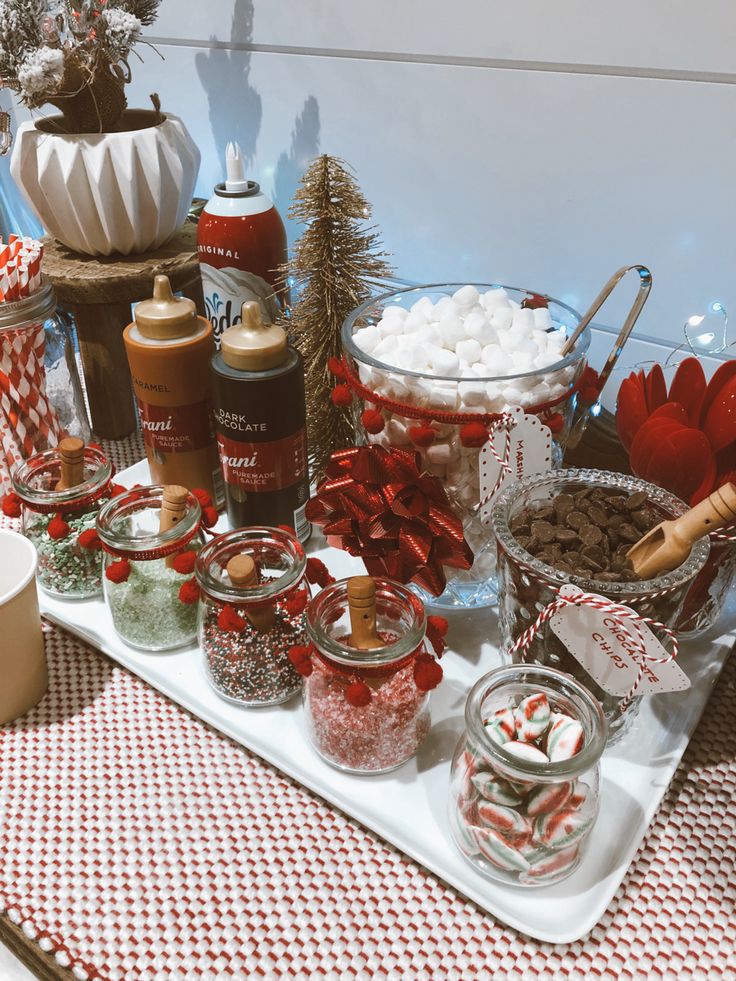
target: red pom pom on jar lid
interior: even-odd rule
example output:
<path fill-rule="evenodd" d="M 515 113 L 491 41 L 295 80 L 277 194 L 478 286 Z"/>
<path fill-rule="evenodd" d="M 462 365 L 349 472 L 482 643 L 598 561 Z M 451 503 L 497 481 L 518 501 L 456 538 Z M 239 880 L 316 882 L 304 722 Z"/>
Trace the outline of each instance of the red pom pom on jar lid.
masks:
<path fill-rule="evenodd" d="M 130 575 L 131 569 L 131 563 L 126 559 L 121 559 L 108 566 L 105 573 L 106 577 L 110 582 L 118 584 L 127 581 Z"/>
<path fill-rule="evenodd" d="M 200 592 L 198 585 L 195 579 L 193 578 L 183 582 L 179 590 L 178 597 L 181 602 L 186 605 L 191 605 L 197 602 Z"/>
<path fill-rule="evenodd" d="M 2 512 L 4 516 L 11 518 L 20 518 L 22 511 L 22 502 L 18 495 L 11 491 L 4 495 L 2 502 Z"/>
<path fill-rule="evenodd" d="M 242 632 L 246 626 L 246 620 L 239 614 L 238 614 L 234 607 L 226 604 L 222 608 L 218 613 L 217 622 L 219 628 L 224 631 L 229 632 Z"/>
<path fill-rule="evenodd" d="M 87 529 L 79 534 L 78 539 L 78 543 L 83 548 L 91 551 L 101 548 L 101 542 L 98 534 L 95 529 Z"/>
<path fill-rule="evenodd" d="M 325 564 L 319 559 L 313 556 L 307 558 L 306 571 L 306 577 L 309 582 L 324 588 L 335 581 L 334 577 L 330 573 Z"/>
<path fill-rule="evenodd" d="M 172 561 L 172 568 L 178 573 L 184 575 L 190 575 L 194 570 L 196 562 L 196 553 L 192 550 L 188 550 L 175 555 Z"/>
<path fill-rule="evenodd" d="M 341 379 L 345 377 L 345 371 L 342 363 L 339 358 L 333 356 L 328 359 L 328 370 L 335 376 Z"/>
<path fill-rule="evenodd" d="M 213 502 L 210 494 L 202 488 L 195 488 L 191 490 L 192 495 L 196 498 L 202 509 L 212 505 Z"/>
<path fill-rule="evenodd" d="M 111 483 L 108 490 L 109 497 L 116 497 L 128 492 L 128 488 L 123 485 L 115 483 Z"/>
<path fill-rule="evenodd" d="M 207 528 L 213 527 L 217 522 L 219 517 L 217 510 L 212 504 L 202 509 L 202 524 Z"/>
<path fill-rule="evenodd" d="M 545 424 L 553 434 L 560 433 L 564 426 L 564 417 L 559 413 L 554 413 L 548 417 L 544 421 Z"/>
<path fill-rule="evenodd" d="M 61 516 L 57 514 L 49 521 L 47 528 L 47 532 L 50 538 L 54 540 L 60 540 L 66 537 L 69 533 L 70 529 L 68 524 L 63 520 Z"/>
<path fill-rule="evenodd" d="M 295 591 L 284 600 L 284 608 L 289 616 L 297 616 L 305 611 L 309 598 L 308 593 L 306 589 L 301 589 Z"/>
<path fill-rule="evenodd" d="M 420 424 L 422 425 L 410 427 L 408 431 L 410 438 L 415 445 L 421 447 L 429 447 L 434 443 L 437 433 L 433 428 L 425 424 Z"/>
<path fill-rule="evenodd" d="M 371 703 L 371 690 L 363 681 L 357 680 L 348 685 L 345 691 L 345 697 L 347 702 L 353 707 L 364 707 Z"/>
<path fill-rule="evenodd" d="M 370 434 L 379 434 L 385 427 L 385 420 L 382 413 L 378 409 L 372 408 L 368 408 L 362 413 L 361 420 L 366 431 Z"/>
<path fill-rule="evenodd" d="M 288 659 L 299 674 L 305 677 L 311 676 L 313 669 L 310 653 L 310 647 L 307 645 L 295 645 L 290 648 L 287 653 Z"/>
<path fill-rule="evenodd" d="M 445 637 L 447 635 L 449 627 L 448 620 L 442 616 L 436 615 L 431 615 L 427 617 L 427 621 L 432 627 L 441 637 Z"/>
<path fill-rule="evenodd" d="M 350 388 L 344 384 L 339 384 L 331 391 L 331 400 L 336 407 L 347 407 L 351 405 L 352 401 L 352 394 Z"/>
<path fill-rule="evenodd" d="M 442 680 L 443 676 L 443 671 L 441 666 L 432 658 L 428 654 L 424 653 L 419 655 L 415 661 L 413 673 L 415 685 L 419 691 L 427 692 L 437 687 Z"/>
<path fill-rule="evenodd" d="M 462 445 L 467 448 L 479 448 L 483 446 L 488 439 L 488 431 L 482 423 L 476 422 L 470 422 L 461 427 L 459 434 Z"/>

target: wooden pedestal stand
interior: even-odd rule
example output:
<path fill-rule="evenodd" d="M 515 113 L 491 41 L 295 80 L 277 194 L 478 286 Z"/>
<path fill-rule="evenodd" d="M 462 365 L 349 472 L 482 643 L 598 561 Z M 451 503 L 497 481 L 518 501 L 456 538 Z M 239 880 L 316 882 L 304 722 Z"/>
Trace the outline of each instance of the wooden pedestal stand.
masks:
<path fill-rule="evenodd" d="M 151 296 L 154 276 L 160 274 L 168 275 L 173 290 L 181 292 L 196 303 L 199 313 L 205 313 L 196 250 L 196 225 L 187 223 L 169 242 L 155 251 L 134 256 L 89 257 L 76 253 L 49 237 L 44 238 L 44 272 L 53 286 L 60 305 L 70 311 L 76 321 L 93 430 L 101 438 L 120 439 L 134 431 L 137 423 L 129 370 L 121 333 L 132 319 L 131 305 Z"/>

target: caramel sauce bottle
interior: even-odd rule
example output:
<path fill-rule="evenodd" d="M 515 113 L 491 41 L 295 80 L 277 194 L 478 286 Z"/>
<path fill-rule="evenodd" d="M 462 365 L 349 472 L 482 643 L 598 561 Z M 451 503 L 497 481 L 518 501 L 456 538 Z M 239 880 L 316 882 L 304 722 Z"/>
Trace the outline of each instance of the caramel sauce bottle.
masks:
<path fill-rule="evenodd" d="M 303 543 L 310 537 L 311 526 L 303 514 L 309 494 L 303 361 L 300 353 L 288 345 L 285 331 L 281 327 L 263 323 L 259 302 L 249 301 L 242 304 L 242 322 L 224 332 L 221 339 L 221 350 L 212 357 L 214 412 L 217 440 L 224 479 L 228 517 L 233 528 L 255 525 L 290 525 Z"/>
<path fill-rule="evenodd" d="M 167 276 L 155 276 L 153 298 L 138 303 L 134 310 L 134 322 L 125 328 L 123 336 L 139 413 L 142 432 L 153 483 L 206 489 L 220 507 L 224 498 L 211 412 L 211 381 L 208 366 L 214 347 L 211 324 L 206 319 L 197 316 L 195 305 L 190 299 L 174 297 Z"/>

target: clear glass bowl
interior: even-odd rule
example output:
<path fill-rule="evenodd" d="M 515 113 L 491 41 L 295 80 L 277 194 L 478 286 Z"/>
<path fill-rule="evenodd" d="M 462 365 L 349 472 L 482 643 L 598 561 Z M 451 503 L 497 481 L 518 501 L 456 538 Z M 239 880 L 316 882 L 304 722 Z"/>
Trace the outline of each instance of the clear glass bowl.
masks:
<path fill-rule="evenodd" d="M 559 397 L 572 385 L 586 367 L 590 333 L 586 327 L 571 354 L 547 368 L 505 376 L 491 376 L 468 379 L 435 375 L 399 368 L 363 352 L 352 337 L 358 329 L 378 323 L 386 306 L 397 306 L 408 309 L 427 296 L 434 304 L 466 285 L 473 285 L 480 293 L 499 287 L 495 284 L 469 284 L 453 283 L 420 286 L 397 290 L 371 299 L 352 312 L 341 329 L 344 352 L 364 386 L 413 408 L 460 411 L 472 385 L 474 405 L 461 411 L 479 413 L 497 413 L 517 405 L 524 408 Z M 496 602 L 496 545 L 481 512 L 480 449 L 462 446 L 459 435 L 460 425 L 438 424 L 438 440 L 429 448 L 416 447 L 427 470 L 443 479 L 451 503 L 463 523 L 465 536 L 475 556 L 470 570 L 447 570 L 447 587 L 440 597 L 418 590 L 427 605 L 442 607 L 482 607 Z M 405 431 L 416 421 L 383 409 L 386 426 L 377 436 L 364 433 L 360 417 L 367 403 L 356 399 L 352 404 L 359 439 L 406 448 L 411 443 Z M 561 417 L 561 427 L 552 438 L 552 464 L 559 467 L 578 403 L 576 394 L 553 407 Z M 570 334 L 580 322 L 580 315 L 569 306 L 546 296 L 553 321 Z M 541 294 L 526 289 L 503 286 L 513 304 Z"/>
<path fill-rule="evenodd" d="M 497 668 L 479 680 L 471 690 L 465 706 L 466 728 L 457 746 L 452 762 L 449 801 L 449 821 L 455 844 L 472 865 L 490 879 L 528 887 L 549 885 L 571 875 L 581 863 L 599 810 L 600 786 L 600 758 L 606 743 L 606 723 L 596 698 L 573 678 L 550 667 L 515 665 Z M 552 713 L 561 713 L 581 724 L 583 741 L 581 750 L 569 759 L 553 762 L 533 762 L 515 757 L 491 737 L 485 723 L 497 712 L 515 708 L 524 697 L 544 693 Z"/>
<path fill-rule="evenodd" d="M 605 596 L 669 627 L 675 627 L 686 593 L 708 558 L 709 544 L 705 539 L 694 545 L 688 558 L 681 566 L 654 579 L 637 582 L 607 582 L 576 576 L 557 570 L 534 557 L 518 543 L 510 527 L 510 521 L 525 507 L 549 502 L 557 495 L 596 487 L 628 494 L 644 490 L 650 505 L 665 519 L 677 517 L 688 510 L 688 506 L 669 492 L 640 479 L 612 472 L 580 469 L 567 469 L 542 473 L 513 483 L 502 491 L 493 507 L 492 524 L 498 548 L 499 616 L 502 650 L 508 650 L 518 638 L 536 619 L 540 611 L 553 602 L 560 588 L 569 582 L 586 591 Z M 639 699 L 633 699 L 625 714 L 620 711 L 621 698 L 604 692 L 545 623 L 529 647 L 524 658 L 528 662 L 550 665 L 570 674 L 592 691 L 602 704 L 612 738 L 620 736 L 634 716 Z M 660 637 L 666 649 L 669 643 Z"/>
<path fill-rule="evenodd" d="M 678 632 L 686 637 L 694 637 L 711 629 L 719 619 L 736 576 L 736 526 L 732 526 L 710 535 L 710 552 L 707 562 L 692 584 L 685 598 L 682 610 L 677 623 Z"/>

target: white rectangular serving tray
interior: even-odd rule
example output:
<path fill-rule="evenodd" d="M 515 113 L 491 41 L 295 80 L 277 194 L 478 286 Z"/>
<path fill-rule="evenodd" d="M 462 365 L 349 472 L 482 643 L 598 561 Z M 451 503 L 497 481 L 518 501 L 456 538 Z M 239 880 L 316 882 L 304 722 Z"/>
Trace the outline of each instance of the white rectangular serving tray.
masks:
<path fill-rule="evenodd" d="M 601 810 L 585 861 L 577 872 L 561 884 L 538 889 L 500 885 L 486 879 L 465 860 L 451 841 L 446 811 L 451 756 L 463 728 L 464 701 L 469 687 L 483 674 L 500 664 L 496 610 L 459 611 L 450 615 L 449 649 L 442 659 L 446 679 L 432 695 L 432 729 L 415 759 L 391 774 L 364 777 L 345 774 L 328 766 L 310 747 L 298 698 L 279 708 L 243 709 L 220 699 L 205 680 L 201 651 L 195 646 L 169 653 L 149 654 L 131 649 L 117 637 L 103 600 L 62 601 L 40 594 L 43 615 L 95 646 L 178 703 L 361 822 L 505 923 L 535 938 L 554 943 L 571 943 L 589 932 L 605 912 L 641 842 L 683 754 L 736 637 L 733 621 L 729 633 L 685 644 L 679 661 L 692 680 L 691 690 L 646 699 L 631 733 L 603 757 Z M 322 558 L 337 578 L 364 571 L 360 561 L 326 546 L 316 533 L 308 551 Z M 150 483 L 147 463 L 143 461 L 117 476 L 120 484 Z M 216 530 L 228 530 L 222 516 Z"/>

